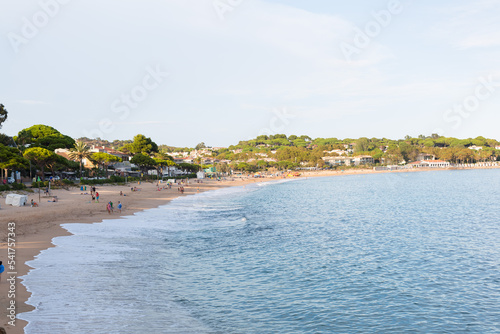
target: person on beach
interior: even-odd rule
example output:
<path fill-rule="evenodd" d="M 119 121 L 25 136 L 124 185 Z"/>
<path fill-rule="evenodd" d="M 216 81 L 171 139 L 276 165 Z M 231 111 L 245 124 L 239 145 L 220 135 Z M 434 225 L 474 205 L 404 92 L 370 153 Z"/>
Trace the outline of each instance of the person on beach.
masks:
<path fill-rule="evenodd" d="M 117 207 L 120 213 L 122 212 L 122 205 L 120 201 L 118 201 L 118 203 Z"/>
<path fill-rule="evenodd" d="M 96 203 L 99 203 L 99 194 L 100 193 L 96 192 Z"/>
<path fill-rule="evenodd" d="M 5 270 L 5 268 L 3 264 L 2 265 L 2 261 L 0 261 L 0 282 L 1 280 L 1 275 Z"/>
<path fill-rule="evenodd" d="M 114 205 L 112 201 L 110 201 L 109 204 L 110 204 L 111 212 L 114 212 L 114 206 L 112 205 Z"/>
<path fill-rule="evenodd" d="M 106 208 L 108 212 L 108 214 L 111 214 L 111 206 L 109 202 L 106 207 Z"/>

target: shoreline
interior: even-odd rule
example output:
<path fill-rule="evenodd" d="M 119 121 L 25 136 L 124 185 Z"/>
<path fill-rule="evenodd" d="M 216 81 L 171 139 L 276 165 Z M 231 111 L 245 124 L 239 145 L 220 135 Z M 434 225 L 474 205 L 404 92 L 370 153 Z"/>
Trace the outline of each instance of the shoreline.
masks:
<path fill-rule="evenodd" d="M 2 319 L 0 323 L 10 334 L 23 333 L 27 322 L 16 318 L 15 327 L 8 325 L 7 310 L 10 301 L 8 297 L 9 285 L 7 281 L 7 247 L 6 240 L 7 223 L 12 222 L 16 223 L 16 277 L 27 275 L 32 268 L 25 263 L 32 260 L 43 250 L 54 247 L 51 240 L 55 237 L 72 235 L 60 225 L 71 223 L 100 223 L 104 220 L 111 219 L 116 219 L 167 204 L 175 198 L 233 186 L 243 186 L 248 184 L 281 180 L 281 176 L 272 178 L 235 178 L 235 181 L 225 181 L 203 180 L 203 183 L 189 183 L 184 194 L 178 193 L 176 184 L 172 189 L 157 191 L 155 183 L 144 183 L 137 186 L 143 190 L 136 192 L 131 192 L 129 186 L 97 186 L 97 190 L 101 195 L 101 203 L 88 203 L 89 195 L 83 195 L 79 189 L 65 190 L 57 190 L 53 193 L 61 199 L 56 203 L 48 203 L 46 198 L 42 199 L 39 208 L 32 208 L 28 206 L 19 208 L 6 208 L 4 203 L 0 203 L 1 223 L 3 228 L 0 232 L 1 241 L 0 250 L 0 258 L 4 263 L 6 269 L 0 284 L 0 315 Z M 407 170 L 385 171 L 375 171 L 371 169 L 357 169 L 342 171 L 301 171 L 302 176 L 293 179 L 305 179 L 311 177 L 330 177 L 335 176 L 414 172 L 459 170 L 496 169 L 500 168 L 496 166 L 488 167 L 451 169 L 441 168 L 418 168 Z M 16 279 L 16 314 L 32 311 L 34 307 L 26 303 L 31 294 L 22 283 L 22 279 Z M 115 207 L 119 199 L 124 203 L 124 212 L 110 215 L 106 212 L 105 205 L 109 200 L 114 201 Z M 37 194 L 31 194 L 28 198 L 38 198 Z M 118 194 L 121 190 L 126 196 L 122 197 Z"/>
<path fill-rule="evenodd" d="M 141 191 L 131 192 L 129 186 L 110 186 L 106 185 L 96 186 L 100 196 L 100 203 L 89 203 L 90 195 L 80 195 L 81 191 L 77 189 L 65 190 L 60 189 L 52 191 L 60 200 L 56 203 L 49 203 L 47 198 L 42 198 L 38 208 L 33 208 L 28 205 L 20 208 L 6 207 L 3 200 L 1 204 L 1 217 L 0 222 L 2 226 L 1 234 L 0 257 L 5 267 L 5 271 L 1 278 L 0 287 L 0 327 L 4 327 L 8 334 L 23 334 L 27 321 L 16 319 L 15 326 L 8 325 L 9 320 L 7 309 L 11 300 L 15 300 L 16 314 L 28 312 L 35 308 L 26 303 L 31 295 L 20 277 L 27 275 L 33 268 L 26 264 L 39 255 L 41 251 L 54 247 L 53 238 L 63 236 L 71 236 L 70 232 L 63 228 L 61 224 L 82 223 L 87 224 L 100 223 L 104 220 L 116 219 L 167 204 L 175 198 L 233 186 L 242 186 L 252 183 L 261 182 L 261 179 L 235 179 L 235 181 L 222 181 L 204 180 L 201 184 L 190 182 L 189 186 L 184 185 L 185 189 L 184 194 L 178 193 L 176 185 L 169 189 L 157 191 L 155 183 L 143 183 L 137 186 Z M 15 298 L 8 298 L 10 286 L 7 281 L 8 263 L 7 230 L 8 222 L 14 222 L 16 227 L 15 231 L 16 235 L 15 242 L 16 279 Z M 121 214 L 116 211 L 112 214 L 107 213 L 105 206 L 109 200 L 113 201 L 115 208 L 119 199 L 125 205 Z M 32 194 L 27 197 L 32 198 L 38 202 L 38 194 Z M 122 197 L 118 194 L 121 190 L 126 196 Z M 277 180 L 275 178 L 262 180 L 266 181 Z M 58 213 L 58 209 L 63 212 Z"/>

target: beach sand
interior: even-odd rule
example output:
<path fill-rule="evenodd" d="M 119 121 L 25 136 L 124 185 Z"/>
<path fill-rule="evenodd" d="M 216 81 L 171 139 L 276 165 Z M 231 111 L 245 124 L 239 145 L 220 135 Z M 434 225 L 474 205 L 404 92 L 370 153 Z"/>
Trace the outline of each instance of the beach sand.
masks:
<path fill-rule="evenodd" d="M 54 203 L 48 202 L 52 197 L 42 197 L 38 207 L 30 207 L 29 203 L 24 207 L 13 207 L 5 205 L 5 198 L 0 198 L 0 259 L 6 267 L 5 271 L 2 275 L 0 285 L 0 326 L 4 327 L 9 334 L 19 334 L 24 333 L 25 322 L 21 320 L 16 320 L 15 327 L 8 325 L 8 307 L 11 300 L 15 300 L 16 304 L 16 314 L 32 310 L 33 307 L 25 303 L 30 295 L 19 277 L 27 274 L 31 268 L 25 263 L 31 260 L 43 250 L 54 246 L 51 242 L 52 238 L 70 234 L 59 225 L 69 223 L 94 223 L 109 219 L 130 215 L 136 212 L 160 206 L 175 198 L 231 186 L 242 186 L 250 183 L 270 181 L 274 179 L 267 178 L 253 179 L 242 179 L 236 178 L 235 181 L 219 181 L 205 180 L 201 183 L 190 182 L 189 186 L 185 186 L 185 192 L 182 196 L 177 190 L 177 186 L 172 186 L 172 189 L 157 191 L 156 183 L 131 184 L 127 186 L 97 186 L 97 190 L 100 194 L 100 203 L 91 202 L 91 196 L 83 194 L 91 192 L 88 185 L 86 191 L 81 191 L 77 188 L 53 190 L 52 195 L 56 195 L 60 201 Z M 15 245 L 16 277 L 15 298 L 11 299 L 9 293 L 10 285 L 7 281 L 8 264 L 8 248 L 7 241 L 8 225 L 11 221 L 15 223 Z M 317 177 L 362 174 L 370 174 L 387 173 L 388 171 L 375 172 L 371 169 L 356 169 L 343 171 L 325 171 L 303 172 L 301 177 Z M 110 201 L 114 202 L 115 212 L 110 215 L 106 209 L 106 204 Z M 416 169 L 395 172 L 413 172 L 431 170 L 435 171 L 444 169 Z M 28 203 L 32 199 L 38 202 L 38 194 L 28 194 Z M 123 209 L 121 215 L 116 209 L 119 200 L 123 203 Z M 130 188 L 134 186 L 142 190 L 133 192 Z M 127 196 L 120 196 L 121 191 Z"/>

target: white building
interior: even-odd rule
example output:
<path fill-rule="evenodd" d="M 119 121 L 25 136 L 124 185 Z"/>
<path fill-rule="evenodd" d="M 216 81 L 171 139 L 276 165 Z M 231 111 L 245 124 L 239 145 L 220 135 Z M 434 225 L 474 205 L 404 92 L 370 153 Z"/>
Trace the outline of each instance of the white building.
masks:
<path fill-rule="evenodd" d="M 358 166 L 359 165 L 363 165 L 374 164 L 374 159 L 372 156 L 366 155 L 362 155 L 364 156 L 356 156 L 352 158 L 351 162 L 355 164 L 354 165 Z"/>
<path fill-rule="evenodd" d="M 333 156 L 322 157 L 322 158 L 325 162 L 325 164 L 332 166 L 339 166 L 343 165 L 347 166 L 356 165 L 354 166 L 373 164 L 374 162 L 374 158 L 370 156 L 366 155 L 361 156 L 348 157 L 342 156 L 337 156 L 331 157 Z"/>
<path fill-rule="evenodd" d="M 407 166 L 411 168 L 446 168 L 450 167 L 450 163 L 446 161 L 440 160 L 421 160 L 423 161 L 418 161 L 410 163 Z"/>

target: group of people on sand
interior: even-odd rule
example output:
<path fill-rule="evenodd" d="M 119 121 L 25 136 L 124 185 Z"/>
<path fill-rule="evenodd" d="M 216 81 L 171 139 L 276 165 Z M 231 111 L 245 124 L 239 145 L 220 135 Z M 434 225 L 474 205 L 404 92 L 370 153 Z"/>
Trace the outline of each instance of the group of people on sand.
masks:
<path fill-rule="evenodd" d="M 92 197 L 92 201 L 96 202 L 94 203 L 99 203 L 99 201 L 100 195 L 95 186 L 91 186 L 90 189 L 90 194 Z M 114 212 L 114 205 L 112 201 L 109 201 L 106 205 L 106 209 L 108 212 L 110 214 Z M 121 214 L 122 209 L 122 205 L 121 201 L 118 201 L 118 205 L 117 208 Z M 120 196 L 125 196 L 121 190 L 120 192 Z"/>
<path fill-rule="evenodd" d="M 112 201 L 109 201 L 106 206 L 106 208 L 108 212 L 108 214 L 110 214 L 114 212 L 114 205 Z M 121 214 L 122 209 L 122 205 L 121 201 L 118 201 L 117 209 L 118 209 Z"/>
<path fill-rule="evenodd" d="M 161 188 L 160 186 L 160 182 L 157 182 L 156 185 L 157 191 L 159 191 L 167 189 L 171 189 L 172 186 L 171 183 L 167 183 L 167 184 L 162 186 Z"/>
<path fill-rule="evenodd" d="M 91 186 L 90 189 L 90 194 L 92 198 L 92 201 L 96 202 L 94 203 L 99 203 L 99 192 L 96 191 L 96 187 L 95 186 Z"/>
<path fill-rule="evenodd" d="M 184 192 L 184 188 L 185 187 L 182 186 L 178 187 L 178 193 L 179 191 L 182 195 Z"/>

